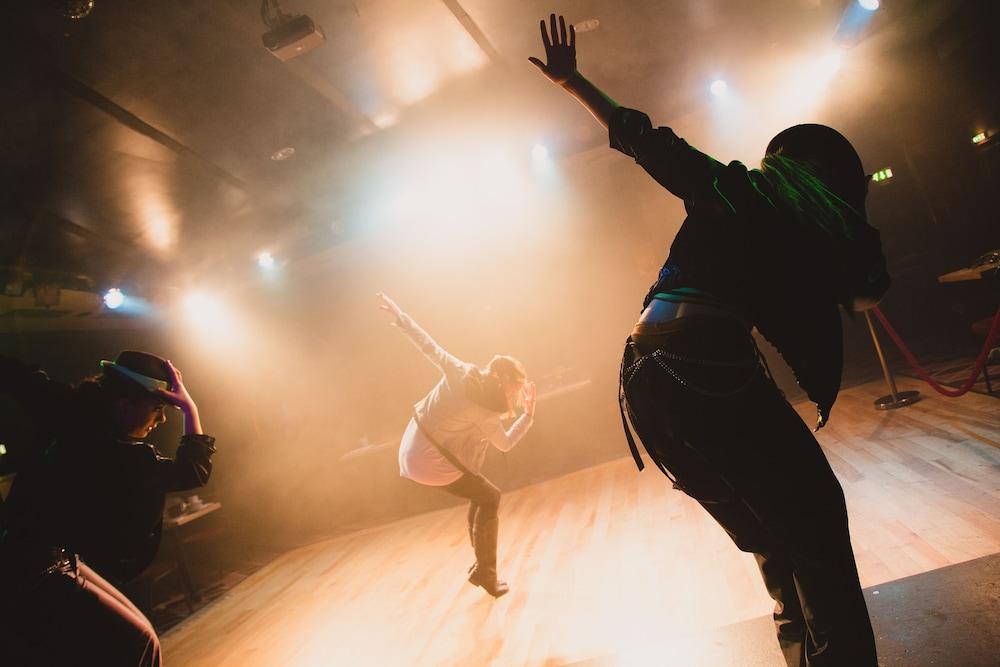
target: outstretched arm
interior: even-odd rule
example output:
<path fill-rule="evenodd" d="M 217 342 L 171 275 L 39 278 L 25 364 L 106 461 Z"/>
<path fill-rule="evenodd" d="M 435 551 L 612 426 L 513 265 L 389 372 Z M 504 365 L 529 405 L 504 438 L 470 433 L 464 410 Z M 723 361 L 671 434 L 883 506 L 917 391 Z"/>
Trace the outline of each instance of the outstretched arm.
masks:
<path fill-rule="evenodd" d="M 449 370 L 460 369 L 463 365 L 461 361 L 446 351 L 390 298 L 381 291 L 376 294 L 380 308 L 393 316 L 392 326 L 399 328 L 428 359 L 444 373 L 448 374 Z"/>
<path fill-rule="evenodd" d="M 659 183 L 676 196 L 686 201 L 701 195 L 712 196 L 714 179 L 723 166 L 711 157 L 693 148 L 667 128 L 654 128 L 645 113 L 622 107 L 579 73 L 576 61 L 575 31 L 572 25 L 567 29 L 564 17 L 552 14 L 547 29 L 545 20 L 541 21 L 541 33 L 547 64 L 534 57 L 528 58 L 548 79 L 568 91 L 608 130 L 611 147 L 633 158 Z"/>
<path fill-rule="evenodd" d="M 612 114 L 620 105 L 589 81 L 577 69 L 574 25 L 569 25 L 568 32 L 564 17 L 558 16 L 558 28 L 556 14 L 550 14 L 551 38 L 544 19 L 540 21 L 541 36 L 545 50 L 546 64 L 536 57 L 529 57 L 529 61 L 537 67 L 552 82 L 562 87 L 581 103 L 606 129 L 609 125 Z"/>

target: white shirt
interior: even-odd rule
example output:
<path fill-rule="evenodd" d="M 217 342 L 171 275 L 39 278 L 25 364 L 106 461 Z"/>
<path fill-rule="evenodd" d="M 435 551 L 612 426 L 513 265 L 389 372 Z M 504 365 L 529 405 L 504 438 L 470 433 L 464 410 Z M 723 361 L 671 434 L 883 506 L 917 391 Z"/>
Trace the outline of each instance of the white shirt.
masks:
<path fill-rule="evenodd" d="M 406 314 L 400 313 L 400 328 L 441 372 L 443 377 L 415 407 L 416 418 L 433 439 L 452 454 L 471 472 L 478 473 L 484 464 L 487 448 L 491 444 L 502 451 L 510 451 L 527 432 L 533 421 L 531 416 L 523 414 L 506 430 L 502 423 L 501 414 L 470 400 L 465 394 L 465 381 L 470 373 L 479 372 L 473 365 L 463 362 L 444 350 Z M 411 418 L 401 442 L 399 456 L 400 474 L 419 483 L 432 486 L 443 486 L 458 480 L 464 474 L 444 457 Z"/>

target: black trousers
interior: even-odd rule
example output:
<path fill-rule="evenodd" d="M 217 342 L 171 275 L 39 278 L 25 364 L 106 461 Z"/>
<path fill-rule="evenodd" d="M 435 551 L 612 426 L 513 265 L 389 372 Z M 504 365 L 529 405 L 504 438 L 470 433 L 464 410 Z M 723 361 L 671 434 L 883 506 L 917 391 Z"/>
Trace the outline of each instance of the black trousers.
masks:
<path fill-rule="evenodd" d="M 500 490 L 481 474 L 466 472 L 461 478 L 442 488 L 449 493 L 469 500 L 467 519 L 469 536 L 477 561 L 477 567 L 495 575 L 496 570 L 498 531 L 498 511 L 501 494 Z"/>
<path fill-rule="evenodd" d="M 161 661 L 160 644 L 154 629 L 144 615 L 115 587 L 74 556 L 46 573 L 35 571 L 5 585 L 4 598 L 0 603 L 0 663 L 11 667 L 54 666 L 160 667 Z"/>
<path fill-rule="evenodd" d="M 755 359 L 756 349 L 747 329 L 710 322 L 681 325 L 659 336 L 631 341 L 623 364 L 622 385 L 628 414 L 650 457 L 675 479 L 676 486 L 699 502 L 729 535 L 739 549 L 754 554 L 769 593 L 776 603 L 774 617 L 778 638 L 788 666 L 877 666 L 874 638 L 854 561 L 843 491 L 814 436 Z"/>

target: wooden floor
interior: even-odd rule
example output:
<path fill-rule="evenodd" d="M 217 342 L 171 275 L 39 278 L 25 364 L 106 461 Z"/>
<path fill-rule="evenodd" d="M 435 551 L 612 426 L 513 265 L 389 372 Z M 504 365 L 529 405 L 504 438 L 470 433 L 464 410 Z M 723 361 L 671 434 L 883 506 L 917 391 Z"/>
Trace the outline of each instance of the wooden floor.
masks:
<path fill-rule="evenodd" d="M 692 638 L 709 629 L 769 614 L 772 606 L 750 556 L 737 551 L 726 536 L 695 503 L 673 489 L 654 468 L 639 474 L 630 457 L 506 494 L 501 509 L 501 571 L 513 586 L 510 594 L 496 601 L 465 582 L 463 574 L 472 559 L 464 526 L 464 507 L 439 511 L 301 548 L 281 557 L 162 638 L 166 663 L 171 666 L 312 667 L 339 665 L 519 665 L 610 664 L 661 665 L 667 646 L 676 665 L 742 664 L 736 656 L 721 659 Z M 871 401 L 885 390 L 876 382 L 843 392 L 830 425 L 818 436 L 845 488 L 862 583 L 871 585 L 1000 552 L 1000 399 L 972 394 L 953 400 L 928 392 L 920 403 L 891 413 L 874 411 Z M 783 664 L 776 646 L 767 648 L 775 665 Z M 900 389 L 925 387 L 904 379 Z"/>

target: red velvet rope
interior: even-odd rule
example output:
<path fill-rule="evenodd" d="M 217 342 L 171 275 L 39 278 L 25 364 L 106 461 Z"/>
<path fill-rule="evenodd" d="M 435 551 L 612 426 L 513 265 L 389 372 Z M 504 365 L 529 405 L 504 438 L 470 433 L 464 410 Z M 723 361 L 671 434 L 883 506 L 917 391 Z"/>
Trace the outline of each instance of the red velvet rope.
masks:
<path fill-rule="evenodd" d="M 959 389 L 946 388 L 932 378 L 918 362 L 909 349 L 894 330 L 878 307 L 873 307 L 873 311 L 889 335 L 921 379 L 928 383 L 935 390 L 943 395 L 951 397 L 959 397 L 968 392 L 975 383 L 982 372 L 989 354 L 1000 332 L 1000 307 L 994 317 L 983 348 L 976 360 L 969 378 Z"/>

